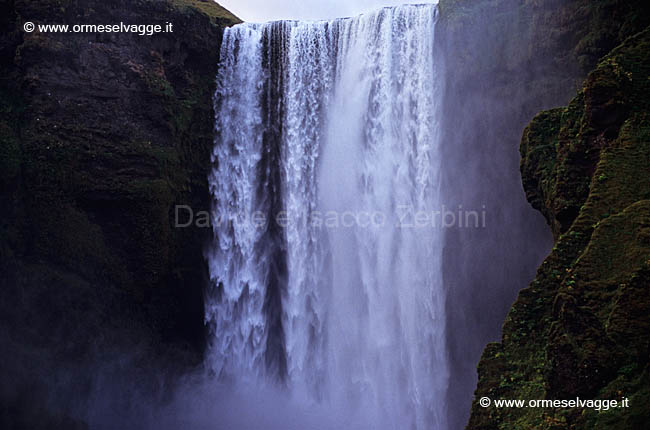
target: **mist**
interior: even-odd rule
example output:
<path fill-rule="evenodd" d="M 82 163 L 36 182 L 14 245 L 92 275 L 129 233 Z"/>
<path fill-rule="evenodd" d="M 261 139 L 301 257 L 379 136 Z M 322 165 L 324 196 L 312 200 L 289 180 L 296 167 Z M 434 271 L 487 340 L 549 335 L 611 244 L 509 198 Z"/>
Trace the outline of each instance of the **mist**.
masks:
<path fill-rule="evenodd" d="M 541 48 L 548 45 L 549 34 L 545 26 L 553 20 L 534 26 L 529 22 L 531 10 L 515 0 L 509 0 L 499 9 L 487 9 L 485 14 L 475 16 L 471 24 L 437 28 L 437 43 L 444 55 L 445 73 L 442 107 L 442 188 L 445 202 L 451 207 L 486 207 L 487 229 L 447 229 L 444 240 L 443 274 L 446 291 L 447 343 L 451 366 L 447 400 L 449 404 L 449 429 L 459 429 L 466 425 L 478 376 L 476 366 L 487 343 L 500 341 L 502 327 L 508 312 L 518 293 L 532 281 L 540 264 L 551 250 L 553 239 L 547 223 L 543 216 L 528 203 L 522 185 L 519 146 L 524 128 L 538 111 L 566 104 L 575 93 L 575 81 L 568 77 L 577 74 L 574 63 L 568 60 L 559 64 L 549 61 L 549 53 Z M 546 5 L 536 12 L 542 16 L 556 12 Z M 565 3 L 559 2 L 554 6 L 559 8 Z"/>
<path fill-rule="evenodd" d="M 150 369 L 159 372 L 156 377 L 132 366 L 127 354 L 118 362 L 95 363 L 87 390 L 80 394 L 59 385 L 60 395 L 65 394 L 65 410 L 68 416 L 88 424 L 89 428 L 100 430 L 176 430 L 181 429 L 204 430 L 335 430 L 339 429 L 366 430 L 373 417 L 361 411 L 352 413 L 345 402 L 324 404 L 306 401 L 281 387 L 265 386 L 235 388 L 221 381 L 203 367 L 180 377 L 165 378 L 162 369 Z M 50 401 L 52 406 L 61 408 L 54 396 Z M 68 428 L 75 428 L 72 422 Z M 152 385 L 152 379 L 158 383 Z"/>

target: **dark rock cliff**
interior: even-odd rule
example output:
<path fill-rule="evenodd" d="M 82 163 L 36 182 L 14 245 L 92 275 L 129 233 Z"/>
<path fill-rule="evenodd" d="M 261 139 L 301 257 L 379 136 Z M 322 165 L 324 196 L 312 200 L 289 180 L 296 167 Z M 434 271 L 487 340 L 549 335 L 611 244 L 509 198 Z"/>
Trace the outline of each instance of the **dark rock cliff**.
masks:
<path fill-rule="evenodd" d="M 540 113 L 525 131 L 522 143 L 522 171 L 527 194 L 532 203 L 543 211 L 553 229 L 557 243 L 531 286 L 521 292 L 504 325 L 502 343 L 488 345 L 480 364 L 477 397 L 537 399 L 596 399 L 619 400 L 629 398 L 630 407 L 601 412 L 576 409 L 484 409 L 474 406 L 470 428 L 488 429 L 507 428 L 515 423 L 532 428 L 643 428 L 650 420 L 647 404 L 650 398 L 650 211 L 650 84 L 650 29 L 627 40 L 606 57 L 590 75 L 579 94 L 568 107 Z"/>
<path fill-rule="evenodd" d="M 174 229 L 174 205 L 189 205 L 197 211 L 210 208 L 207 176 L 213 139 L 213 95 L 223 28 L 239 20 L 212 1 L 190 0 L 3 0 L 0 4 L 1 35 L 0 126 L 0 291 L 1 340 L 3 348 L 0 395 L 2 428 L 70 426 L 70 422 L 45 406 L 61 367 L 77 372 L 91 361 L 108 359 L 109 351 L 138 351 L 135 364 L 151 368 L 157 360 L 177 369 L 199 363 L 204 345 L 203 288 L 207 272 L 201 252 L 210 230 L 194 228 Z M 147 36 L 119 33 L 90 34 L 24 33 L 23 22 L 42 24 L 173 24 L 173 32 Z M 74 387 L 83 396 L 83 383 Z"/>
<path fill-rule="evenodd" d="M 650 181 L 650 138 L 648 131 L 650 55 L 648 16 L 640 2 L 549 2 L 520 2 L 533 7 L 524 35 L 538 22 L 547 30 L 548 82 L 514 72 L 511 79 L 529 89 L 520 114 L 531 113 L 526 106 L 557 101 L 583 74 L 593 69 L 569 106 L 539 113 L 525 130 L 521 146 L 521 172 L 527 199 L 547 218 L 556 244 L 529 287 L 521 291 L 503 326 L 501 343 L 489 344 L 478 366 L 479 379 L 468 429 L 566 429 L 599 428 L 642 429 L 650 420 L 648 409 L 650 363 L 650 244 L 648 240 Z M 602 411 L 573 408 L 481 408 L 478 399 L 574 399 L 579 396 L 583 399 L 629 400 L 629 407 Z M 458 22 L 467 22 L 468 17 L 491 13 L 500 2 L 482 2 L 485 7 L 479 15 L 468 6 Z M 513 65 L 527 56 L 525 36 L 519 52 L 510 50 Z M 507 91 L 512 85 L 504 81 L 482 92 Z M 487 66 L 509 62 L 494 62 L 487 56 Z M 545 88 L 559 89 L 555 96 Z M 499 73 L 505 77 L 512 68 Z M 515 24 L 503 22 L 505 29 Z M 536 97 L 549 96 L 545 102 Z"/>
<path fill-rule="evenodd" d="M 436 40 L 443 52 L 446 70 L 442 122 L 443 174 L 445 201 L 449 207 L 475 208 L 483 203 L 486 207 L 489 222 L 486 229 L 451 229 L 446 231 L 443 271 L 448 292 L 447 315 L 451 369 L 449 392 L 450 428 L 461 428 L 467 425 L 470 403 L 465 394 L 476 386 L 475 367 L 487 339 L 499 339 L 503 322 L 518 292 L 534 278 L 536 269 L 552 247 L 552 238 L 544 219 L 531 208 L 522 189 L 519 146 L 524 128 L 539 111 L 567 104 L 602 57 L 629 37 L 643 30 L 650 22 L 645 2 L 613 0 L 441 0 Z M 565 181 L 560 185 L 566 193 L 575 192 L 583 196 L 592 176 L 586 176 L 573 183 Z M 537 428 L 530 422 L 519 425 L 505 419 L 492 421 L 504 428 Z M 557 216 L 566 225 L 577 214 L 576 208 L 567 206 Z M 544 210 L 544 197 L 527 194 L 535 208 Z M 479 374 L 479 392 L 496 383 Z M 529 191 L 535 178 L 524 174 L 525 189 Z M 469 428 L 480 428 L 476 416 L 480 412 L 476 408 Z M 535 152 L 532 157 L 545 158 L 544 152 Z M 535 345 L 543 353 L 544 347 L 542 343 Z M 558 199 L 555 204 L 559 210 L 562 205 Z M 583 162 L 591 163 L 588 155 Z"/>

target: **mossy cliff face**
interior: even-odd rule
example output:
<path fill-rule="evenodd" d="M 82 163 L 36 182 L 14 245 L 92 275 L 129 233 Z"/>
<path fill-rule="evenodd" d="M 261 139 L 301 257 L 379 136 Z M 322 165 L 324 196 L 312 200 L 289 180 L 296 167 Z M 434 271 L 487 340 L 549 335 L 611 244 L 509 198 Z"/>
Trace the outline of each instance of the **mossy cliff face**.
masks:
<path fill-rule="evenodd" d="M 478 368 L 479 382 L 468 429 L 642 429 L 650 422 L 650 231 L 650 36 L 649 29 L 628 39 L 603 59 L 589 75 L 577 97 L 566 107 L 540 113 L 525 130 L 521 146 L 523 183 L 530 202 L 545 215 L 554 233 L 555 246 L 529 287 L 521 291 L 505 322 L 502 341 L 487 346 Z M 619 400 L 629 397 L 629 408 L 617 408 L 600 412 L 588 409 L 482 408 L 477 401 L 484 396 L 494 399 L 596 399 Z"/>
<path fill-rule="evenodd" d="M 21 424 L 20 408 L 45 387 L 49 370 L 66 363 L 81 363 L 114 347 L 139 344 L 144 364 L 158 356 L 172 355 L 180 367 L 199 361 L 204 341 L 203 289 L 206 271 L 202 250 L 210 229 L 174 229 L 174 205 L 190 205 L 197 211 L 210 208 L 207 176 L 213 139 L 213 114 L 212 101 L 223 27 L 239 21 L 215 3 L 196 0 L 45 0 L 33 1 L 13 0 L 0 2 L 3 33 L 0 39 L 2 78 L 0 82 L 0 212 L 0 274 L 3 356 L 2 379 L 3 422 L 13 425 Z M 21 28 L 26 21 L 42 24 L 173 24 L 173 32 L 154 35 L 24 33 Z"/>
<path fill-rule="evenodd" d="M 643 30 L 650 22 L 650 14 L 642 13 L 648 2 L 631 0 L 440 0 L 440 16 L 436 31 L 436 43 L 443 52 L 445 69 L 441 122 L 442 193 L 447 207 L 479 208 L 484 204 L 487 215 L 487 229 L 445 229 L 443 274 L 447 293 L 447 320 L 452 382 L 449 387 L 450 413 L 450 428 L 462 428 L 467 424 L 470 400 L 466 394 L 476 387 L 476 365 L 488 339 L 500 339 L 503 322 L 519 291 L 534 278 L 537 269 L 552 247 L 553 239 L 543 217 L 527 202 L 522 185 L 519 147 L 523 130 L 533 117 L 542 110 L 567 105 L 601 58 L 627 38 Z M 564 188 L 584 193 L 590 177 Z M 569 207 L 559 218 L 576 216 Z"/>

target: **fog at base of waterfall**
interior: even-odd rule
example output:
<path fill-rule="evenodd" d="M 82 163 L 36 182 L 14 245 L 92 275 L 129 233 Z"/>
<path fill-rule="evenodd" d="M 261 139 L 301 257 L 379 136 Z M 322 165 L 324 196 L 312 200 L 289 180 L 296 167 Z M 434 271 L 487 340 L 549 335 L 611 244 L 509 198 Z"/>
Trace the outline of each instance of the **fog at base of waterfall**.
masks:
<path fill-rule="evenodd" d="M 281 22 L 239 25 L 225 30 L 215 103 L 216 137 L 210 186 L 213 197 L 214 241 L 207 253 L 211 279 L 206 296 L 206 322 L 210 330 L 207 365 L 220 394 L 219 410 L 231 401 L 235 421 L 229 428 L 293 428 L 291 422 L 313 419 L 313 428 L 355 428 L 400 429 L 446 429 L 445 395 L 449 378 L 445 337 L 445 297 L 442 282 L 442 230 L 434 228 L 398 229 L 400 206 L 421 214 L 441 207 L 439 142 L 440 72 L 433 40 L 437 11 L 434 5 L 410 5 L 387 8 L 356 18 L 314 22 Z M 313 221 L 316 214 L 380 214 L 383 222 L 331 227 Z M 261 406 L 258 411 L 237 411 L 237 397 Z M 268 222 L 250 222 L 258 217 Z"/>

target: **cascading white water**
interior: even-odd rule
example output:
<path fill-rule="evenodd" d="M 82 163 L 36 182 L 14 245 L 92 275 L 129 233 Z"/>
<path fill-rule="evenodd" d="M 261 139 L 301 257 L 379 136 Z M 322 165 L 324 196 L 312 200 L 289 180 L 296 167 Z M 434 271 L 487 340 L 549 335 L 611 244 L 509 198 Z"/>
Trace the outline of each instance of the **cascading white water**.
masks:
<path fill-rule="evenodd" d="M 232 384 L 280 384 L 295 398 L 329 405 L 361 420 L 370 428 L 405 429 L 445 429 L 445 398 L 448 380 L 445 343 L 444 295 L 441 270 L 442 232 L 434 227 L 413 226 L 414 213 L 430 213 L 441 206 L 439 187 L 438 88 L 439 78 L 433 41 L 436 9 L 433 5 L 391 7 L 361 17 L 328 22 L 245 24 L 225 30 L 216 101 L 216 140 L 210 184 L 214 199 L 213 217 L 215 241 L 208 255 L 212 284 L 208 294 L 206 319 L 211 329 L 211 366 L 218 378 Z"/>
<path fill-rule="evenodd" d="M 258 87 L 263 78 L 263 71 L 259 61 L 262 40 L 258 30 L 244 26 L 240 26 L 227 32 L 224 39 L 224 47 L 221 63 L 221 84 L 218 88 L 221 106 L 215 122 L 221 142 L 216 145 L 213 158 L 216 163 L 210 178 L 211 192 L 215 198 L 213 227 L 216 239 L 209 260 L 209 265 L 212 281 L 216 283 L 213 299 L 206 307 L 206 320 L 211 324 L 214 333 L 212 351 L 215 369 L 220 372 L 226 370 L 241 377 L 249 377 L 262 367 L 265 341 L 267 334 L 264 322 L 263 311 L 265 263 L 257 258 L 256 248 L 260 243 L 262 232 L 254 226 L 247 215 L 256 210 L 258 203 L 256 196 L 257 166 L 261 158 L 262 138 L 261 109 L 258 98 Z"/>

